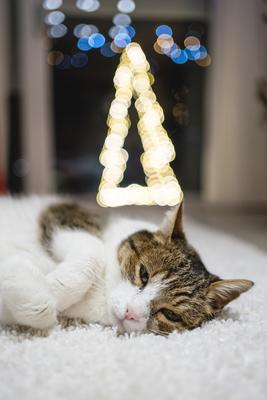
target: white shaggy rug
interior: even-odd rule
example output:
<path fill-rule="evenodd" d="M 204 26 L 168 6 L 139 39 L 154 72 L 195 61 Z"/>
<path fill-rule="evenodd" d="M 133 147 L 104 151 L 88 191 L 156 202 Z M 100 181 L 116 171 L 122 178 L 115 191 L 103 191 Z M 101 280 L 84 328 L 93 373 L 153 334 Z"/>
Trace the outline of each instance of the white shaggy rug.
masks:
<path fill-rule="evenodd" d="M 188 235 L 201 253 L 205 262 L 212 271 L 226 278 L 246 278 L 254 280 L 256 284 L 254 288 L 229 306 L 221 319 L 213 321 L 198 329 L 181 334 L 172 334 L 167 338 L 149 334 L 138 336 L 127 336 L 117 337 L 114 331 L 96 326 L 87 327 L 75 326 L 64 329 L 57 327 L 46 338 L 0 327 L 0 400 L 55 400 L 59 399 L 70 400 L 129 400 L 133 399 L 144 400 L 200 399 L 211 400 L 227 400 L 266 399 L 267 393 L 267 254 L 231 237 L 189 222 L 187 227 Z"/>

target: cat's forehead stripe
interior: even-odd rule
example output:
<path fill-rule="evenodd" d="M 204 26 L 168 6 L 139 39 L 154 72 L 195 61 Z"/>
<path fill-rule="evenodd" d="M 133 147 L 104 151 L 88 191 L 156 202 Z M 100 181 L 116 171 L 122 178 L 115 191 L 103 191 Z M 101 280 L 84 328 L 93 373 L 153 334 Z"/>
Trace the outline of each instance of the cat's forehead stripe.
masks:
<path fill-rule="evenodd" d="M 140 254 L 139 251 L 138 251 L 133 239 L 131 238 L 129 238 L 128 241 L 131 248 L 136 254 L 139 258 Z"/>

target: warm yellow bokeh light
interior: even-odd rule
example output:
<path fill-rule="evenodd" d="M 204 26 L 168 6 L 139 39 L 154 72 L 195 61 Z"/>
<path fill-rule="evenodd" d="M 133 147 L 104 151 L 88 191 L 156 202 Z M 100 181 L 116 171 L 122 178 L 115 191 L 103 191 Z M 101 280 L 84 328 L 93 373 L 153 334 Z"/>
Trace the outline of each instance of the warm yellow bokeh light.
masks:
<path fill-rule="evenodd" d="M 164 115 L 163 110 L 157 101 L 156 96 L 151 87 L 154 82 L 154 78 L 150 71 L 150 66 L 139 44 L 131 42 L 122 53 L 120 62 L 114 77 L 114 84 L 116 89 L 115 98 L 111 104 L 107 120 L 108 132 L 100 158 L 101 165 L 105 166 L 99 188 L 97 200 L 102 207 L 114 207 L 133 204 L 140 205 L 175 205 L 181 203 L 183 195 L 176 177 L 169 163 L 175 158 L 175 149 L 166 131 L 163 127 Z M 140 158 L 146 177 L 147 187 L 134 184 L 124 188 L 117 186 L 122 181 L 128 158 L 128 152 L 123 148 L 130 124 L 128 113 L 132 98 L 136 98 L 135 105 L 139 118 L 137 126 L 144 150 Z M 159 40 L 164 47 L 173 41 L 163 35 Z"/>

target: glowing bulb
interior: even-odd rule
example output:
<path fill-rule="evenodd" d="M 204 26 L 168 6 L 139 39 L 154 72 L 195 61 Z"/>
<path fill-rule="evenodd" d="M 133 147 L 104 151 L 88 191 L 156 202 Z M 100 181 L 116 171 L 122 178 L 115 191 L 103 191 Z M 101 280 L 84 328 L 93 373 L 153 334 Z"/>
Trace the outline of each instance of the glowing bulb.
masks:
<path fill-rule="evenodd" d="M 65 19 L 65 14 L 63 12 L 59 11 L 52 11 L 46 15 L 45 20 L 46 24 L 51 25 L 58 25 L 62 23 Z"/>
<path fill-rule="evenodd" d="M 45 0 L 43 3 L 43 8 L 47 10 L 53 10 L 58 8 L 62 6 L 63 2 L 63 0 Z"/>
<path fill-rule="evenodd" d="M 120 0 L 117 5 L 119 11 L 123 13 L 129 13 L 133 12 L 135 8 L 135 4 L 133 0 Z"/>
<path fill-rule="evenodd" d="M 127 46 L 126 50 L 128 57 L 130 61 L 133 65 L 145 63 L 143 62 L 146 61 L 145 55 L 142 50 L 140 46 L 136 43 L 131 43 L 131 44 Z"/>

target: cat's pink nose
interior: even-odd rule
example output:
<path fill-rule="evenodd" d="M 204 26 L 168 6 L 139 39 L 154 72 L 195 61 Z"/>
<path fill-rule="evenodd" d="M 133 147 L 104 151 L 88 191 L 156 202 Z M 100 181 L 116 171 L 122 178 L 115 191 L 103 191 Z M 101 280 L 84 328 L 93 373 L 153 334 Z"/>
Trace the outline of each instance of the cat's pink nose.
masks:
<path fill-rule="evenodd" d="M 131 307 L 127 307 L 126 314 L 125 312 L 125 317 L 123 317 L 127 320 L 138 320 L 139 318 L 137 314 L 135 312 Z"/>

